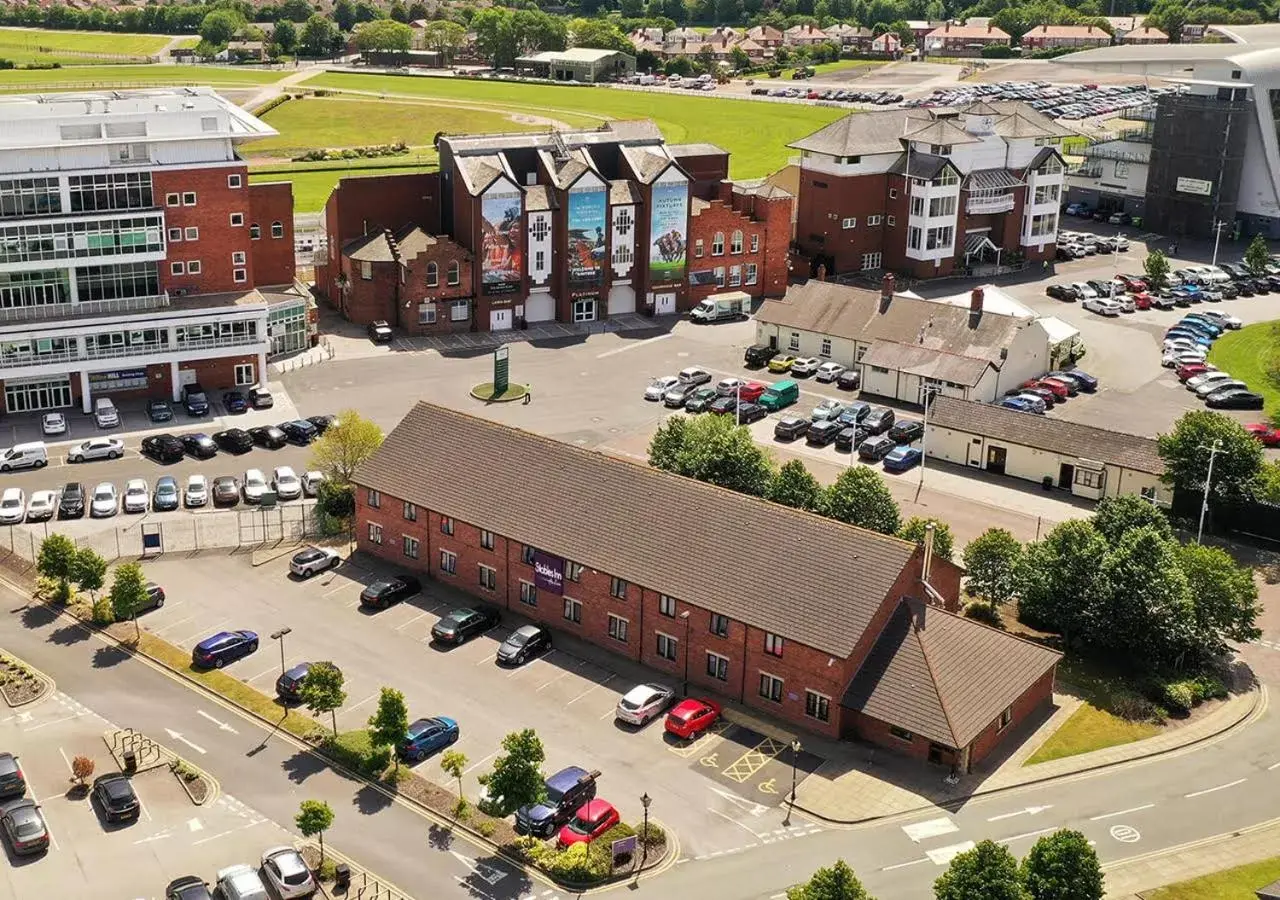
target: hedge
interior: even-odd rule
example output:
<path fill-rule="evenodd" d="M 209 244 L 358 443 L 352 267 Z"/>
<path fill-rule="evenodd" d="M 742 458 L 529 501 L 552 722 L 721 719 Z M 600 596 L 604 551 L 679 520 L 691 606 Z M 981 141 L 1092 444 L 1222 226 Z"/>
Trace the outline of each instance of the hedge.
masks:
<path fill-rule="evenodd" d="M 321 750 L 340 764 L 368 778 L 377 779 L 390 763 L 390 747 L 374 747 L 367 728 L 351 731 L 341 732 L 336 738 L 330 734 L 326 736 L 320 746 Z"/>

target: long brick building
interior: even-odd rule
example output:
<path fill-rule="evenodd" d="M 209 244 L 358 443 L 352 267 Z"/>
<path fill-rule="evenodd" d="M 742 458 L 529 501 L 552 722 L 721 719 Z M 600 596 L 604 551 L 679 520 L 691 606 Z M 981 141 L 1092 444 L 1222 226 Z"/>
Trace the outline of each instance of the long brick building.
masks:
<path fill-rule="evenodd" d="M 596 453 L 434 405 L 419 403 L 355 475 L 358 549 L 449 585 L 517 616 L 584 639 L 650 667 L 663 679 L 740 703 L 827 737 L 861 738 L 928 761 L 966 770 L 986 757 L 1018 724 L 1050 703 L 1057 653 L 956 615 L 961 569 L 915 544 Z M 514 480 L 505 461 L 521 459 L 522 477 Z M 466 448 L 467 464 L 457 464 L 459 448 Z"/>

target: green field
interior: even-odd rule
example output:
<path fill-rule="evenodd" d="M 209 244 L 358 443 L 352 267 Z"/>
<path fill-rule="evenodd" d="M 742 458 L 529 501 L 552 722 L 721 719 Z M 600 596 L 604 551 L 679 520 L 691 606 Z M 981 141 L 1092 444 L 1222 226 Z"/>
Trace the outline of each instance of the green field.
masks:
<path fill-rule="evenodd" d="M 49 91 L 140 87 L 151 85 L 174 85 L 253 86 L 273 83 L 283 77 L 283 72 L 243 68 L 207 66 L 153 64 L 149 65 L 81 66 L 60 69 L 0 71 L 0 92 Z"/>
<path fill-rule="evenodd" d="M 66 60 L 79 58 L 73 54 L 90 54 L 126 57 L 145 57 L 157 54 L 168 44 L 170 37 L 158 35 L 45 30 L 38 29 L 0 28 L 0 56 L 17 62 Z"/>
<path fill-rule="evenodd" d="M 344 177 L 400 174 L 408 172 L 435 171 L 434 163 L 422 165 L 397 166 L 377 169 L 358 166 L 342 169 L 272 171 L 250 170 L 250 183 L 289 181 L 293 183 L 294 207 L 296 213 L 308 213 L 320 211 L 337 182 Z M 389 159 L 364 161 L 386 165 Z"/>
<path fill-rule="evenodd" d="M 1134 721 L 1123 718 L 1115 712 L 1121 709 L 1120 700 L 1135 693 L 1124 678 L 1079 660 L 1068 658 L 1060 662 L 1058 671 L 1059 689 L 1083 700 L 1082 704 L 1023 764 L 1030 765 L 1142 740 L 1160 733 L 1162 727 L 1150 721 Z"/>
<path fill-rule="evenodd" d="M 567 121 L 570 114 L 626 119 L 651 118 L 671 143 L 711 142 L 731 152 L 731 174 L 739 179 L 767 175 L 785 165 L 790 154 L 786 145 L 848 114 L 844 111 L 828 108 L 727 99 L 722 97 L 699 97 L 597 88 L 553 86 L 429 77 L 402 77 L 328 72 L 305 81 L 306 87 L 322 87 L 475 103 Z"/>
<path fill-rule="evenodd" d="M 1247 326 L 1240 330 L 1225 332 L 1214 344 L 1208 354 L 1209 362 L 1247 384 L 1250 389 L 1263 395 L 1265 399 L 1265 414 L 1269 416 L 1280 412 L 1280 390 L 1269 375 L 1270 366 L 1280 363 L 1280 334 L 1276 334 L 1276 322 L 1265 322 Z"/>
<path fill-rule="evenodd" d="M 1254 900 L 1257 890 L 1280 878 L 1280 856 L 1230 869 L 1160 888 L 1143 894 L 1148 900 Z"/>

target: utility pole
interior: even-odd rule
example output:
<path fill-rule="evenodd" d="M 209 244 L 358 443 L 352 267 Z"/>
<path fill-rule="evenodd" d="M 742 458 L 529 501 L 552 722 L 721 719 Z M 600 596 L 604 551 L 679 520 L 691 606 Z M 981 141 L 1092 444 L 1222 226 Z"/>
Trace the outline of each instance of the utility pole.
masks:
<path fill-rule="evenodd" d="M 1221 440 L 1214 442 L 1210 450 L 1210 457 L 1204 486 L 1202 503 L 1197 532 L 1197 545 L 1202 543 L 1203 528 L 1208 506 L 1211 482 L 1216 454 L 1221 450 Z"/>
<path fill-rule="evenodd" d="M 923 486 L 927 455 L 927 430 L 929 409 L 932 397 L 941 391 L 941 386 L 922 384 L 921 390 L 924 409 L 923 422 L 923 431 L 921 441 L 921 453 L 919 487 Z"/>
<path fill-rule="evenodd" d="M 1214 224 L 1215 236 L 1214 248 L 1213 252 L 1212 265 L 1216 266 L 1218 256 L 1220 240 L 1222 229 L 1226 227 L 1227 223 L 1222 220 L 1216 220 Z"/>

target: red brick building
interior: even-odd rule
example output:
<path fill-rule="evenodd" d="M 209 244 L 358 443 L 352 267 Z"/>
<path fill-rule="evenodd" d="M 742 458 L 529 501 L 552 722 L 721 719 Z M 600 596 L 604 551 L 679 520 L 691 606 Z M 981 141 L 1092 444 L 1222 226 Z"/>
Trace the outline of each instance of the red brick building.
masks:
<path fill-rule="evenodd" d="M 924 547 L 579 448 L 429 404 L 419 403 L 355 475 L 358 549 L 457 588 L 512 614 L 589 641 L 650 667 L 665 681 L 742 703 L 767 715 L 829 737 L 858 738 L 965 771 L 982 760 L 1018 724 L 1050 704 L 1057 653 L 956 615 L 961 570 Z M 857 577 L 832 581 L 829 560 L 848 560 Z M 724 539 L 746 529 L 762 538 L 749 541 Z M 507 460 L 521 460 L 520 478 L 512 479 Z M 457 466 L 458 447 L 466 448 L 468 465 Z M 666 524 L 680 522 L 678 541 Z"/>
<path fill-rule="evenodd" d="M 980 56 L 983 49 L 994 46 L 1011 46 L 1011 38 L 1008 33 L 993 25 L 971 25 L 947 22 L 931 31 L 925 36 L 924 47 L 927 55 L 958 56 Z"/>
<path fill-rule="evenodd" d="M 1112 35 L 1097 25 L 1046 25 L 1035 26 L 1025 33 L 1020 40 L 1021 47 L 1028 50 L 1067 48 L 1082 49 L 1110 46 L 1112 42 Z"/>

